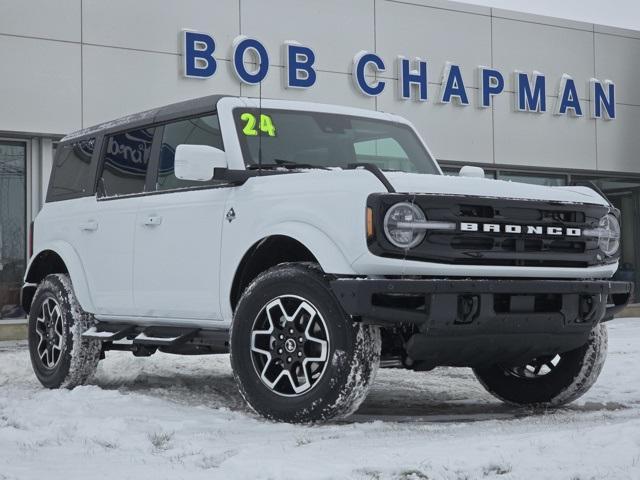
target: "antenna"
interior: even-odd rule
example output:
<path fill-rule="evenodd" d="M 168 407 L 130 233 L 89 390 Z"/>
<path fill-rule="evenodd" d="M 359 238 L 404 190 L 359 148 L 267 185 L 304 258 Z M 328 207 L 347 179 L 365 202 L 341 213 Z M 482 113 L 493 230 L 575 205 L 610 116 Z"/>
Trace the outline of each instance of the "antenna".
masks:
<path fill-rule="evenodd" d="M 258 140 L 259 143 L 258 148 L 258 175 L 262 175 L 262 131 L 261 127 L 262 117 L 262 81 L 260 81 L 259 86 L 259 95 L 258 128 L 257 127 L 259 139 Z"/>

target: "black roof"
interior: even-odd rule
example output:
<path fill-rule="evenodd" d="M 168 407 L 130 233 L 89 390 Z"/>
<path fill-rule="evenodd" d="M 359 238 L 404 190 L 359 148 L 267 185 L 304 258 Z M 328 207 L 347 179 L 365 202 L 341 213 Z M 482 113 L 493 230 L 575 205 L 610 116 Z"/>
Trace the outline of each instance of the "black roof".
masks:
<path fill-rule="evenodd" d="M 211 95 L 207 96 L 188 100 L 172 104 L 129 115 L 80 130 L 70 134 L 61 139 L 61 143 L 73 140 L 77 141 L 89 136 L 94 137 L 100 135 L 118 132 L 157 123 L 162 123 L 173 119 L 198 115 L 210 112 L 216 109 L 216 105 L 220 99 L 230 95 Z"/>

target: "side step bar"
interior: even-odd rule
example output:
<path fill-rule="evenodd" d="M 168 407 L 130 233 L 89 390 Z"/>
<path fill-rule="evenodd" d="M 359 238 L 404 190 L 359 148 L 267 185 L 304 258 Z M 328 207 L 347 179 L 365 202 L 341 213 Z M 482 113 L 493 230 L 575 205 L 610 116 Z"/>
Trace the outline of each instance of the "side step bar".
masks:
<path fill-rule="evenodd" d="M 182 344 L 194 338 L 201 329 L 189 329 L 169 327 L 148 327 L 136 336 L 133 340 L 133 344 L 159 346 L 172 346 Z"/>
<path fill-rule="evenodd" d="M 229 329 L 213 329 L 179 326 L 151 325 L 142 325 L 115 323 L 101 321 L 94 326 L 82 333 L 82 337 L 102 341 L 103 351 L 114 350 L 120 350 L 136 352 L 154 352 L 159 350 L 171 353 L 196 354 L 205 353 L 228 353 L 229 343 Z M 122 339 L 126 342 L 115 343 Z"/>
<path fill-rule="evenodd" d="M 135 332 L 135 325 L 118 325 L 100 324 L 97 326 L 92 327 L 83 333 L 81 337 L 86 338 L 100 340 L 104 342 L 108 342 L 120 340 Z"/>

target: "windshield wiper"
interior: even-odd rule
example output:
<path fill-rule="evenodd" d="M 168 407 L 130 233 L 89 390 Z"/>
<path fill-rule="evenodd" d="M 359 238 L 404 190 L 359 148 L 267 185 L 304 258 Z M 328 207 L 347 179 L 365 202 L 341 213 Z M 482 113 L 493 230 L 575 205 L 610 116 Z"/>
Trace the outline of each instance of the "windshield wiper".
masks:
<path fill-rule="evenodd" d="M 396 193 L 396 190 L 382 171 L 378 166 L 372 163 L 359 162 L 357 163 L 353 163 L 348 165 L 347 169 L 363 169 L 373 174 L 385 187 L 389 193 Z"/>

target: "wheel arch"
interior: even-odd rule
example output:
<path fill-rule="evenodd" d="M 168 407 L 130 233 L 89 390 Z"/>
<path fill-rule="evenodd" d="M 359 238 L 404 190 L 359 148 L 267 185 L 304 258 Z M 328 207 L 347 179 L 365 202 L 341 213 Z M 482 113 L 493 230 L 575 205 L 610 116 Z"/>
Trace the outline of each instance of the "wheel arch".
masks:
<path fill-rule="evenodd" d="M 68 274 L 71 279 L 75 294 L 82 309 L 88 312 L 94 312 L 93 303 L 88 286 L 85 273 L 79 256 L 70 244 L 63 242 L 54 242 L 39 249 L 31 258 L 25 274 L 21 298 L 22 308 L 28 313 L 30 309 L 32 300 L 38 285 L 47 275 L 58 273 Z"/>
<path fill-rule="evenodd" d="M 251 246 L 246 249 L 236 267 L 228 297 L 232 313 L 244 289 L 261 272 L 280 263 L 290 262 L 307 261 L 318 263 L 324 272 L 338 274 L 354 274 L 353 270 L 340 247 L 326 234 L 320 229 L 310 224 L 297 221 L 289 221 L 274 225 L 267 229 L 263 229 Z"/>
<path fill-rule="evenodd" d="M 250 283 L 262 272 L 278 264 L 288 262 L 300 262 L 305 261 L 319 263 L 317 258 L 302 242 L 288 235 L 274 234 L 262 238 L 254 243 L 245 253 L 239 263 L 232 281 L 229 301 L 234 311 L 243 292 Z"/>
<path fill-rule="evenodd" d="M 350 263 L 344 251 L 334 239 L 323 230 L 317 226 L 299 219 L 272 223 L 258 228 L 252 236 L 255 240 L 241 249 L 236 256 L 227 258 L 224 270 L 229 277 L 222 283 L 229 285 L 222 293 L 222 311 L 225 318 L 231 319 L 238 301 L 244 289 L 259 273 L 279 263 L 301 261 L 309 261 L 318 263 L 323 270 L 328 273 L 349 275 L 354 273 Z M 227 242 L 234 242 L 233 238 L 228 238 Z M 229 243 L 229 251 L 233 249 Z M 248 265 L 251 270 L 246 270 Z"/>

